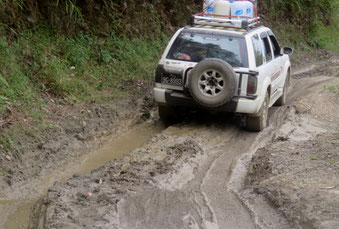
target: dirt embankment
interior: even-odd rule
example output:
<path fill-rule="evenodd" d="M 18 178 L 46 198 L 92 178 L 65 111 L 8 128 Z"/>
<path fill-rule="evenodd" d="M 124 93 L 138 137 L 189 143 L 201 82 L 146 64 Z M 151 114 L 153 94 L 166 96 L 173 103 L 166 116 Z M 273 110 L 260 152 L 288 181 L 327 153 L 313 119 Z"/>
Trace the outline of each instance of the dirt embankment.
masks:
<path fill-rule="evenodd" d="M 34 198 L 41 194 L 41 190 L 38 191 L 33 187 L 52 172 L 84 155 L 97 146 L 108 137 L 120 133 L 127 130 L 132 126 L 150 117 L 150 110 L 154 105 L 152 98 L 149 95 L 141 99 L 135 98 L 130 98 L 120 104 L 110 105 L 99 105 L 95 104 L 85 105 L 65 106 L 57 105 L 49 108 L 50 120 L 44 120 L 53 124 L 51 128 L 43 135 L 38 138 L 29 136 L 25 133 L 18 133 L 15 149 L 9 153 L 3 152 L 0 148 L 0 166 L 1 170 L 0 183 L 0 199 Z"/>
<path fill-rule="evenodd" d="M 315 64 L 309 72 L 294 75 L 296 86 L 302 95 L 294 101 L 292 101 L 293 107 L 286 121 L 277 133 L 272 143 L 256 152 L 252 160 L 247 179 L 247 188 L 260 195 L 264 195 L 273 205 L 279 209 L 296 228 L 313 228 L 334 229 L 339 228 L 339 130 L 339 63 L 337 58 L 333 58 L 325 64 Z M 306 90 L 302 89 L 305 84 L 311 81 L 316 85 Z"/>

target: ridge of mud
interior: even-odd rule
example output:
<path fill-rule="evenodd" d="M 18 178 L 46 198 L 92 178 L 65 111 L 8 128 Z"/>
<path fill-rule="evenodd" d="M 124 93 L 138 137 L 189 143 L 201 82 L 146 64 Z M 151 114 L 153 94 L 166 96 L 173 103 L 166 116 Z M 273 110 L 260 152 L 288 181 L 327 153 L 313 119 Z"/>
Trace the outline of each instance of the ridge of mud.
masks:
<path fill-rule="evenodd" d="M 337 70 L 339 62 L 339 60 L 335 55 L 325 61 L 318 61 L 312 64 L 304 65 L 297 66 L 295 70 L 292 72 L 293 78 L 297 79 L 315 77 L 320 76 L 318 75 L 324 76 L 339 77 L 339 73 Z"/>
<path fill-rule="evenodd" d="M 185 165 L 189 164 L 193 166 L 193 170 L 203 161 L 202 157 L 203 151 L 198 142 L 192 138 L 188 138 L 174 137 L 163 134 L 159 134 L 152 138 L 149 144 L 133 152 L 126 157 L 121 159 L 112 161 L 103 167 L 93 171 L 90 176 L 75 176 L 66 183 L 58 183 L 52 188 L 48 192 L 47 196 L 41 200 L 34 210 L 34 219 L 29 228 L 63 228 L 67 227 L 76 228 L 80 227 L 87 228 L 121 228 L 119 220 L 119 207 L 126 199 L 146 190 L 147 191 L 159 186 L 163 187 L 169 179 L 186 170 Z"/>
<path fill-rule="evenodd" d="M 38 142 L 30 140 L 24 133 L 19 141 L 15 149 L 10 155 L 5 153 L 0 153 L 0 166 L 8 168 L 8 172 L 2 174 L 0 181 L 0 198 L 21 198 L 34 198 L 42 194 L 34 188 L 36 182 L 41 181 L 41 177 L 45 177 L 52 171 L 61 167 L 66 163 L 70 161 L 75 160 L 103 142 L 109 136 L 120 133 L 122 129 L 127 130 L 132 126 L 145 120 L 151 116 L 151 110 L 154 104 L 149 94 L 143 98 L 136 100 L 129 100 L 128 104 L 132 103 L 138 108 L 132 110 L 130 106 L 120 105 L 125 107 L 120 109 L 116 106 L 100 105 L 95 104 L 78 106 L 64 109 L 54 110 L 53 121 L 53 128 L 40 137 Z"/>
<path fill-rule="evenodd" d="M 252 219 L 256 226 L 256 228 L 265 229 L 275 228 L 284 229 L 290 229 L 291 225 L 274 206 L 269 203 L 266 198 L 253 191 L 253 189 L 248 188 L 246 184 L 246 180 L 248 176 L 248 172 L 251 162 L 259 149 L 270 143 L 277 133 L 277 131 L 289 115 L 293 109 L 289 105 L 284 107 L 276 108 L 271 108 L 269 116 L 271 117 L 275 117 L 275 119 L 270 118 L 270 125 L 262 132 L 257 136 L 256 144 L 245 154 L 239 159 L 235 166 L 227 188 L 237 197 L 248 210 L 250 212 Z"/>
<path fill-rule="evenodd" d="M 339 139 L 339 133 L 334 134 L 326 133 L 315 138 L 294 142 L 286 140 L 286 136 L 280 136 L 271 144 L 257 151 L 255 156 L 253 157 L 247 181 L 248 187 L 252 188 L 257 194 L 263 195 L 276 207 L 293 223 L 296 228 L 321 228 L 334 229 L 339 227 L 339 203 L 338 199 L 339 187 L 339 165 L 336 161 L 339 157 L 339 145 L 330 143 Z"/>
<path fill-rule="evenodd" d="M 338 199 L 339 187 L 339 166 L 338 162 L 339 156 L 339 134 L 338 130 L 339 126 L 338 112 L 337 108 L 339 104 L 338 93 L 327 91 L 324 85 L 339 85 L 339 80 L 335 74 L 330 77 L 319 76 L 311 80 L 301 79 L 297 82 L 299 86 L 308 84 L 312 87 L 294 94 L 295 101 L 286 121 L 282 126 L 271 143 L 257 150 L 252 158 L 246 182 L 246 189 L 264 197 L 273 206 L 283 213 L 292 225 L 296 228 L 319 228 L 334 229 L 339 228 L 339 203 Z M 320 72 L 309 73 L 314 77 Z M 334 66 L 337 70 L 339 65 Z"/>

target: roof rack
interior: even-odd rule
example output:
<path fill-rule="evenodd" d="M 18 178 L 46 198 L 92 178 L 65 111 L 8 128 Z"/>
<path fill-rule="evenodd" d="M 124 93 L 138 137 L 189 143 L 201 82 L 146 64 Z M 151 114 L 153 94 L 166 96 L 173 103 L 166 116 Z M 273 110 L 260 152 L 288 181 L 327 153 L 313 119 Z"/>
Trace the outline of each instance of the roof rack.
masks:
<path fill-rule="evenodd" d="M 242 17 L 232 18 L 232 16 L 214 15 L 198 14 L 196 14 L 191 16 L 191 26 L 198 25 L 206 25 L 218 27 L 236 28 L 243 29 L 247 30 L 248 29 L 256 26 L 260 24 L 260 18 L 258 17 L 254 18 Z"/>

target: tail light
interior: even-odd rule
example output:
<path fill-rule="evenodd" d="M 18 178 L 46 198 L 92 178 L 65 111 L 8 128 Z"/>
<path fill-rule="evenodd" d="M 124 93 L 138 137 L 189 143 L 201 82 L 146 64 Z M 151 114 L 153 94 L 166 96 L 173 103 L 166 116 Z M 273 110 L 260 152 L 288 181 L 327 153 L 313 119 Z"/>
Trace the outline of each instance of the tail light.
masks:
<path fill-rule="evenodd" d="M 248 75 L 248 81 L 247 90 L 247 94 L 252 95 L 256 94 L 257 88 L 257 77 L 252 75 Z"/>
<path fill-rule="evenodd" d="M 189 83 L 190 73 L 191 73 L 193 69 L 191 68 L 186 71 L 184 86 L 185 88 L 189 88 Z"/>
<path fill-rule="evenodd" d="M 155 82 L 157 83 L 161 83 L 161 81 L 162 73 L 164 72 L 164 68 L 163 65 L 158 65 L 155 76 Z"/>

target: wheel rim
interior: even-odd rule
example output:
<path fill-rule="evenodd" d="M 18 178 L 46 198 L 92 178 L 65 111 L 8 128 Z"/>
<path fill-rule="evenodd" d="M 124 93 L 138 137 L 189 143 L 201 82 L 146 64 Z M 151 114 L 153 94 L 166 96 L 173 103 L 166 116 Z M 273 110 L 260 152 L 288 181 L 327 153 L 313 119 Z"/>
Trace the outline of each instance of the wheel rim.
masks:
<path fill-rule="evenodd" d="M 225 87 L 225 81 L 221 74 L 217 71 L 213 70 L 207 70 L 202 73 L 199 78 L 198 85 L 199 83 L 199 88 L 202 94 L 206 96 L 213 97 L 217 96 L 224 91 Z"/>

